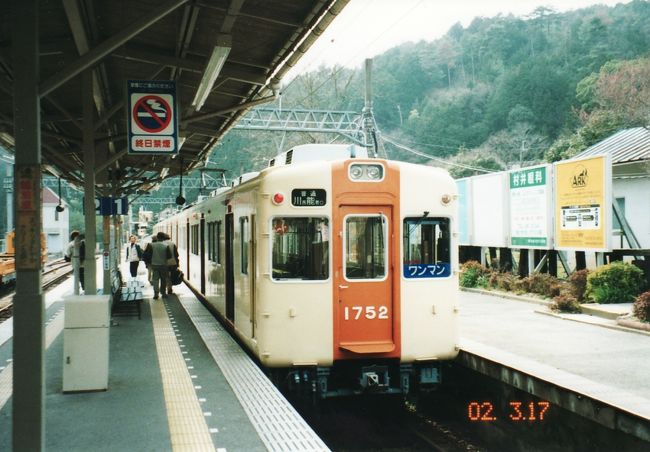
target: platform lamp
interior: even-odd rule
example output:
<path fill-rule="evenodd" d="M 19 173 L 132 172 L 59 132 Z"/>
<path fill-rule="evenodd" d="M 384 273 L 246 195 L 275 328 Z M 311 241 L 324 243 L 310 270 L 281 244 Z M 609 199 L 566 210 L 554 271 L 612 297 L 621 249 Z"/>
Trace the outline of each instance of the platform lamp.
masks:
<path fill-rule="evenodd" d="M 184 205 L 186 200 L 185 199 L 182 194 L 183 192 L 183 159 L 184 158 L 180 157 L 180 181 L 179 194 L 176 199 L 176 204 L 180 206 Z"/>
<path fill-rule="evenodd" d="M 58 180 L 58 192 L 59 204 L 55 207 L 56 212 L 63 212 L 65 209 L 63 205 L 62 204 L 61 192 L 62 190 L 61 181 L 61 177 L 59 177 Z"/>
<path fill-rule="evenodd" d="M 210 93 L 219 74 L 232 48 L 232 39 L 231 35 L 225 34 L 218 34 L 216 44 L 213 48 L 196 93 L 191 105 L 198 111 L 201 109 Z"/>

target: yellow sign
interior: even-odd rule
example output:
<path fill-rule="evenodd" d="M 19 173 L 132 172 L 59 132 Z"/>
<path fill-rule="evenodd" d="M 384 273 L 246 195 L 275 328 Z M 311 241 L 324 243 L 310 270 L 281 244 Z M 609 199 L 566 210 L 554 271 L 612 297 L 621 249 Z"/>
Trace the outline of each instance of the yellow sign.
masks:
<path fill-rule="evenodd" d="M 612 224 L 612 202 L 611 161 L 608 156 L 598 156 L 591 158 L 558 162 L 555 165 L 555 225 L 556 249 L 565 250 L 607 251 L 611 249 L 610 243 Z"/>

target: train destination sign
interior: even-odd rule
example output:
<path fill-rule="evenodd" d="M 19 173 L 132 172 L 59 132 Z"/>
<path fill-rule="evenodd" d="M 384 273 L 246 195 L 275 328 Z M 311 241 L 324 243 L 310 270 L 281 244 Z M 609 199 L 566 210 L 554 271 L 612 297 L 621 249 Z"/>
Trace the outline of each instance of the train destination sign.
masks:
<path fill-rule="evenodd" d="M 127 122 L 129 145 L 129 154 L 174 154 L 178 152 L 178 129 L 176 101 L 176 86 L 174 81 L 155 81 L 129 80 L 127 84 L 127 98 L 129 117 Z"/>
<path fill-rule="evenodd" d="M 320 207 L 326 205 L 326 190 L 322 189 L 293 189 L 291 196 L 291 202 L 293 206 L 302 207 Z"/>

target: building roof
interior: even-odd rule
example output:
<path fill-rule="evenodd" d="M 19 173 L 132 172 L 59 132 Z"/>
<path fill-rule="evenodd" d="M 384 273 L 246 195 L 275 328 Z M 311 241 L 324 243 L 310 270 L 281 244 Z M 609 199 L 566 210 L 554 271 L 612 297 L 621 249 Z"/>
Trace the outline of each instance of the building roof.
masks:
<path fill-rule="evenodd" d="M 348 0 L 162 0 L 101 1 L 69 1 L 37 2 L 39 48 L 38 73 L 41 116 L 42 156 L 45 171 L 81 187 L 85 179 L 83 162 L 84 98 L 93 101 L 92 126 L 96 159 L 95 172 L 97 193 L 104 196 L 116 187 L 119 195 L 153 190 L 163 179 L 202 167 L 210 153 L 222 138 L 251 107 L 275 100 L 282 79 L 346 5 Z M 172 160 L 176 155 L 128 154 L 127 124 L 134 111 L 128 111 L 127 80 L 175 81 L 179 135 L 182 146 L 179 159 Z M 0 5 L 0 141 L 14 150 L 14 81 L 17 77 L 13 55 L 21 55 L 26 51 L 13 42 L 11 2 L 2 0 Z M 92 74 L 92 98 L 82 96 L 83 71 Z M 207 86 L 212 86 L 201 109 L 192 106 L 194 97 Z M 207 82 L 210 75 L 217 77 L 213 84 Z"/>
<path fill-rule="evenodd" d="M 54 204 L 58 205 L 59 203 L 59 198 L 55 192 L 48 187 L 43 187 L 43 204 Z M 61 202 L 63 205 L 67 205 L 66 204 L 62 199 Z"/>
<path fill-rule="evenodd" d="M 612 159 L 612 164 L 617 164 L 641 161 L 646 160 L 650 160 L 650 130 L 644 127 L 639 127 L 635 128 L 627 129 L 622 130 L 607 138 L 593 145 L 577 155 L 573 158 L 581 158 L 605 154 L 609 154 Z"/>

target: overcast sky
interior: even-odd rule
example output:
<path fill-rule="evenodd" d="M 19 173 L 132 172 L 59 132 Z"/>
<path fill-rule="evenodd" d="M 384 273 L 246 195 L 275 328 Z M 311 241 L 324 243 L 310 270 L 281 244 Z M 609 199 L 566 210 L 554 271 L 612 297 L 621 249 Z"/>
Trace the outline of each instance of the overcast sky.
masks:
<path fill-rule="evenodd" d="M 291 72 L 288 78 L 300 72 L 315 70 L 321 65 L 331 66 L 340 65 L 351 67 L 360 67 L 364 59 L 381 53 L 404 42 L 424 40 L 431 41 L 444 35 L 452 25 L 459 22 L 466 28 L 475 17 L 493 17 L 499 14 L 507 15 L 511 13 L 517 16 L 526 16 L 539 6 L 547 6 L 561 12 L 577 9 L 596 4 L 615 5 L 619 3 L 628 3 L 630 0 L 438 0 L 350 0 L 347 6 Z"/>

